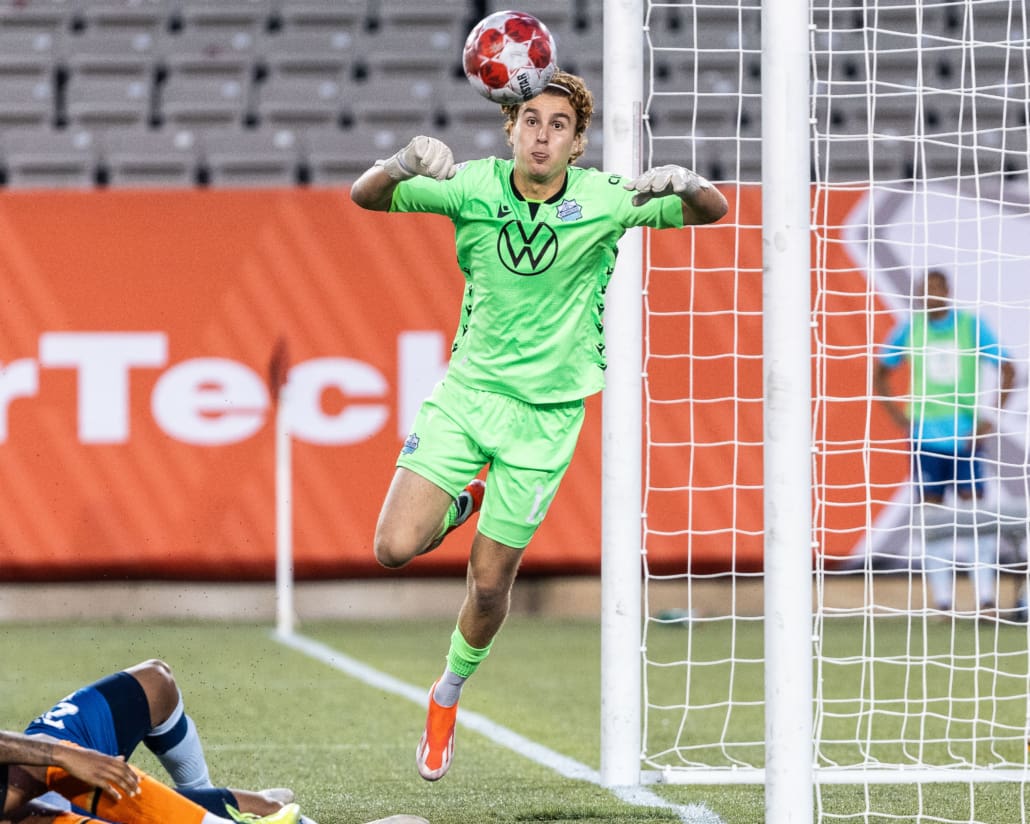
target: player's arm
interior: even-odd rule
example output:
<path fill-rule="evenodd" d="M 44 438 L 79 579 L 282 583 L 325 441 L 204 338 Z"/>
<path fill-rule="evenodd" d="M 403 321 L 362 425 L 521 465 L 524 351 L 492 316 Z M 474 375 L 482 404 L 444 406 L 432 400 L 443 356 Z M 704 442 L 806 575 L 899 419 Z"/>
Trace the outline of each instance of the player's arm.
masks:
<path fill-rule="evenodd" d="M 389 158 L 377 161 L 356 180 L 350 190 L 351 199 L 360 207 L 376 211 L 388 211 L 391 205 L 394 190 L 399 182 L 417 176 L 424 176 L 439 180 L 450 179 L 455 173 L 453 155 L 448 146 L 438 139 L 420 135 L 412 139 L 409 144 Z"/>
<path fill-rule="evenodd" d="M 138 791 L 138 779 L 124 759 L 112 757 L 95 751 L 70 745 L 40 737 L 11 732 L 0 731 L 0 763 L 31 766 L 59 766 L 83 782 L 101 789 L 115 800 L 124 795 L 135 795 Z"/>
<path fill-rule="evenodd" d="M 1001 362 L 1000 367 L 1000 381 L 999 404 L 1004 408 L 1015 385 L 1016 371 L 1012 362 L 1006 359 Z"/>
<path fill-rule="evenodd" d="M 624 185 L 627 190 L 636 192 L 632 202 L 637 207 L 656 197 L 678 196 L 682 202 L 683 218 L 684 225 L 701 225 L 718 221 L 728 212 L 728 204 L 725 198 L 713 184 L 693 171 L 677 165 L 665 165 L 650 169 Z"/>

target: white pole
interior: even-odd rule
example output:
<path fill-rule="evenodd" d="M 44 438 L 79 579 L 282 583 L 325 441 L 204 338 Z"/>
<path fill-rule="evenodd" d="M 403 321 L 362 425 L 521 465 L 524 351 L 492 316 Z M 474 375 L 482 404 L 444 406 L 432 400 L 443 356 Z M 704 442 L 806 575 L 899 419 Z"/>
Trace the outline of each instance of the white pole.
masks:
<path fill-rule="evenodd" d="M 637 785 L 640 781 L 641 726 L 641 617 L 642 347 L 642 233 L 632 228 L 622 237 L 617 265 L 606 295 L 607 387 L 603 393 L 602 476 L 601 708 L 601 783 L 606 786 Z M 642 39 L 642 0 L 604 0 L 604 37 L 603 140 L 605 169 L 631 176 L 639 172 L 639 136 L 643 70 Z"/>
<path fill-rule="evenodd" d="M 292 453 L 289 426 L 288 382 L 279 387 L 275 411 L 275 511 L 276 533 L 276 628 L 279 635 L 291 635 L 295 629 L 292 524 Z"/>
<path fill-rule="evenodd" d="M 810 303 L 810 246 L 808 1 L 804 0 L 762 0 L 762 142 L 764 413 L 764 486 L 765 734 L 766 761 L 765 802 L 767 824 L 809 824 L 813 821 L 811 601 L 812 597 Z"/>

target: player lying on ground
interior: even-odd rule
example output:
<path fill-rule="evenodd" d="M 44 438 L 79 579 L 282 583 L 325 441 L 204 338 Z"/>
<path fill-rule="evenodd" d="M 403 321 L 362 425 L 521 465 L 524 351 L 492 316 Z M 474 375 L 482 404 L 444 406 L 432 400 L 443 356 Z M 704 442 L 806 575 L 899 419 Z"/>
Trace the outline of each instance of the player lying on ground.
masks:
<path fill-rule="evenodd" d="M 420 410 L 401 453 L 377 523 L 374 544 L 377 561 L 389 568 L 400 567 L 437 546 L 446 534 L 482 508 L 469 556 L 466 594 L 450 644 L 445 671 L 430 689 L 426 726 L 415 755 L 420 776 L 433 781 L 445 775 L 452 759 L 457 705 L 463 685 L 486 656 L 508 613 L 511 589 L 524 551 L 543 519 L 572 457 L 584 416 L 584 399 L 603 389 L 606 364 L 603 320 L 607 286 L 614 270 L 618 240 L 629 227 L 675 228 L 711 223 L 725 216 L 728 202 L 712 184 L 689 169 L 673 165 L 654 167 L 629 182 L 617 174 L 571 166 L 584 150 L 594 99 L 581 78 L 558 70 L 543 92 L 524 103 L 502 107 L 513 157 L 474 160 L 455 166 L 450 148 L 435 138 L 419 135 L 389 159 L 378 161 L 353 184 L 350 198 L 361 207 L 377 211 L 438 213 L 454 221 L 458 264 L 466 280 L 460 320 L 447 372 Z M 476 476 L 489 464 L 487 487 Z M 423 280 L 432 285 L 438 273 L 425 273 Z"/>
<path fill-rule="evenodd" d="M 152 659 L 103 678 L 72 693 L 30 723 L 25 733 L 71 743 L 127 760 L 141 743 L 151 750 L 168 773 L 178 793 L 216 816 L 254 820 L 279 814 L 286 808 L 295 807 L 293 790 L 282 788 L 253 791 L 213 787 L 196 725 L 185 711 L 182 695 L 171 669 L 164 661 Z M 310 821 L 303 816 L 298 816 L 301 822 Z M 406 824 L 400 820 L 391 824 Z"/>
<path fill-rule="evenodd" d="M 235 819 L 216 816 L 143 772 L 125 763 L 124 758 L 111 756 L 43 736 L 31 736 L 10 732 L 0 732 L 0 822 L 16 822 L 30 816 L 33 824 L 82 824 L 105 821 L 133 824 L 233 824 L 233 820 L 245 820 L 257 824 L 298 824 L 299 810 L 296 804 L 281 805 L 277 812 L 267 817 L 236 815 Z M 45 795 L 54 793 L 71 803 L 72 811 L 37 801 Z"/>

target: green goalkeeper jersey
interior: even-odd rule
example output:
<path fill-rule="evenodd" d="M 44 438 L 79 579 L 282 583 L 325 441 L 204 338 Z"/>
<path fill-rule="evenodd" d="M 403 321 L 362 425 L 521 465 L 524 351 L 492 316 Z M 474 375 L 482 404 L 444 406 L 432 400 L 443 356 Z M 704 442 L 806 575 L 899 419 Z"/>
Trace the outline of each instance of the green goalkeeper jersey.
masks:
<path fill-rule="evenodd" d="M 454 177 L 443 182 L 420 176 L 401 182 L 394 191 L 391 211 L 440 213 L 453 220 L 458 264 L 467 283 L 447 375 L 469 386 L 508 395 L 536 405 L 580 400 L 603 388 L 606 363 L 603 321 L 605 294 L 615 264 L 618 241 L 628 227 L 680 228 L 683 224 L 681 199 L 674 196 L 654 198 L 638 208 L 632 204 L 633 193 L 624 189 L 622 176 L 570 166 L 564 188 L 546 202 L 527 201 L 514 189 L 512 160 L 492 157 L 460 164 Z"/>

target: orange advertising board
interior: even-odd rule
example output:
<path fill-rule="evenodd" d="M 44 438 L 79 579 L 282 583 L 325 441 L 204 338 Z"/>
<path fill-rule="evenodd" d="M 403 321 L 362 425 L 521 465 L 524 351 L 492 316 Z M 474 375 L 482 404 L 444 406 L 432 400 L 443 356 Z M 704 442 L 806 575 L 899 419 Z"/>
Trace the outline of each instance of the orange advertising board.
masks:
<path fill-rule="evenodd" d="M 0 195 L 0 484 L 0 580 L 67 580 L 105 578 L 268 579 L 274 572 L 274 409 L 266 383 L 270 357 L 279 338 L 289 344 L 295 564 L 299 578 L 380 575 L 370 548 L 375 521 L 408 421 L 445 367 L 463 290 L 449 221 L 435 216 L 385 216 L 360 210 L 341 191 L 289 189 L 272 191 L 11 192 Z M 722 398 L 718 403 L 695 403 L 689 415 L 656 413 L 654 426 L 677 437 L 707 432 L 694 440 L 705 470 L 692 479 L 712 493 L 654 497 L 654 525 L 670 519 L 689 525 L 687 537 L 656 538 L 649 548 L 650 565 L 675 569 L 724 567 L 757 568 L 761 565 L 760 403 L 732 404 L 723 385 L 724 365 L 689 358 L 652 376 L 658 391 Z M 706 278 L 691 311 L 726 305 L 761 308 L 758 190 L 741 189 L 725 226 L 653 234 L 655 261 L 690 261 Z M 592 398 L 579 452 L 544 525 L 525 555 L 524 574 L 598 571 L 600 564 L 600 398 Z M 760 313 L 736 324 L 718 322 L 718 314 L 694 317 L 690 334 L 672 324 L 654 331 L 654 345 L 689 354 L 697 340 L 728 353 L 760 351 Z M 400 574 L 461 574 L 467 557 L 467 542 L 453 540 Z M 737 358 L 736 397 L 761 398 L 761 362 Z M 655 458 L 655 475 L 676 474 L 683 454 Z M 730 419 L 749 446 L 735 450 L 724 444 Z M 853 270 L 845 289 L 866 300 L 863 276 Z M 731 485 L 720 483 L 732 453 Z M 866 335 L 864 321 L 856 319 L 852 334 Z M 853 535 L 833 550 L 847 555 Z M 704 539 L 714 527 L 721 539 Z M 735 278 L 742 264 L 752 273 Z"/>

